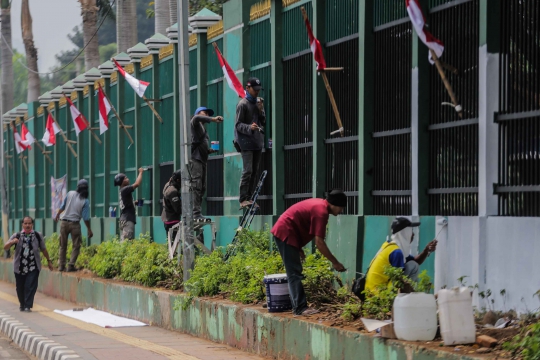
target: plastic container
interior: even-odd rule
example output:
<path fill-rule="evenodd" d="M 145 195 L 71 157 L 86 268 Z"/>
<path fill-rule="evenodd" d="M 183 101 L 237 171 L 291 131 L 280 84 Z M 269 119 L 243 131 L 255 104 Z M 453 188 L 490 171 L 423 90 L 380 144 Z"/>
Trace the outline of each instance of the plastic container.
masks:
<path fill-rule="evenodd" d="M 267 307 L 269 312 L 281 312 L 288 311 L 292 309 L 292 305 L 290 299 L 287 276 L 286 274 L 273 274 L 264 276 L 263 283 L 265 284 L 266 290 Z"/>
<path fill-rule="evenodd" d="M 211 141 L 211 148 L 216 151 L 219 151 L 220 146 L 219 141 Z"/>
<path fill-rule="evenodd" d="M 111 205 L 109 208 L 109 216 L 112 217 L 113 217 L 113 208 Z"/>
<path fill-rule="evenodd" d="M 437 305 L 434 295 L 423 293 L 412 293 L 408 294 L 398 294 L 394 301 L 393 307 L 394 329 L 397 338 L 401 340 L 412 341 L 430 341 L 435 338 L 437 331 Z"/>
<path fill-rule="evenodd" d="M 438 295 L 439 320 L 440 324 L 442 338 L 445 345 L 467 344 L 476 342 L 476 327 L 475 327 L 471 292 L 469 288 L 463 287 L 459 288 L 457 287 L 449 290 L 445 289 L 439 290 Z"/>

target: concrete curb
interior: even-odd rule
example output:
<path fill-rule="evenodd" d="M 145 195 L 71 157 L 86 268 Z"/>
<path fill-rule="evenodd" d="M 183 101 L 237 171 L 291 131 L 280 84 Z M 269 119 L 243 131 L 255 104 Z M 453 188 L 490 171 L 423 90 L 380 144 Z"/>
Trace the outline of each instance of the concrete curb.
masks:
<path fill-rule="evenodd" d="M 278 359 L 345 360 L 360 358 L 364 360 L 433 360 L 443 358 L 447 360 L 469 360 L 478 358 L 471 354 L 452 353 L 431 348 L 425 348 L 417 344 L 379 338 L 371 335 L 310 322 L 291 317 L 271 314 L 258 308 L 222 301 L 195 299 L 187 310 L 175 310 L 175 300 L 185 298 L 182 294 L 96 278 L 78 277 L 76 273 L 51 272 L 43 268 L 39 278 L 38 290 L 46 295 L 108 312 L 171 330 L 175 330 L 218 343 L 222 343 L 247 352 Z M 15 283 L 11 262 L 0 259 L 0 280 Z"/>
<path fill-rule="evenodd" d="M 39 359 L 44 360 L 56 360 L 81 359 L 81 357 L 73 351 L 68 349 L 67 347 L 57 343 L 45 337 L 35 333 L 29 328 L 14 318 L 0 311 L 0 331 L 15 342 L 18 346 Z"/>

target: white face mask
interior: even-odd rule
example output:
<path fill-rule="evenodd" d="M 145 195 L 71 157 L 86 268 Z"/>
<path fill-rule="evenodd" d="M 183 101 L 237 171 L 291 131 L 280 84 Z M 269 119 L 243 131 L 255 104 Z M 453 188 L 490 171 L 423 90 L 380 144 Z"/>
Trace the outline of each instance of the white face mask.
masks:
<path fill-rule="evenodd" d="M 402 251 L 404 257 L 404 261 L 406 261 L 407 256 L 411 255 L 410 254 L 411 244 L 411 240 L 413 232 L 413 229 L 410 227 L 406 227 L 397 233 L 392 235 L 391 238 L 392 242 L 397 244 Z"/>

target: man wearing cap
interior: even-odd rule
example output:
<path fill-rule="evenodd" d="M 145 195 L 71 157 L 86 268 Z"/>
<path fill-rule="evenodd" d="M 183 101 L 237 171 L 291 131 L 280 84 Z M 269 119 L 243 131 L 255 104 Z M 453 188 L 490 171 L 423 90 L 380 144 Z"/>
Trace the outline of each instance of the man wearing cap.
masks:
<path fill-rule="evenodd" d="M 214 113 L 213 110 L 203 106 L 196 109 L 194 115 L 191 120 L 191 135 L 192 139 L 191 156 L 192 154 L 191 182 L 194 195 L 193 218 L 194 222 L 205 222 L 210 220 L 204 217 L 201 213 L 202 200 L 206 189 L 206 178 L 208 155 L 216 151 L 209 147 L 209 137 L 204 125 L 212 122 L 219 123 L 223 123 L 223 117 L 219 116 L 213 117 Z"/>
<path fill-rule="evenodd" d="M 119 206 L 121 210 L 120 221 L 120 241 L 134 239 L 135 236 L 134 231 L 135 231 L 136 217 L 135 207 L 132 195 L 135 189 L 141 185 L 142 181 L 143 168 L 139 168 L 137 178 L 134 184 L 130 186 L 130 180 L 124 173 L 120 173 L 115 176 L 114 182 L 114 186 L 120 186 L 119 195 Z"/>
<path fill-rule="evenodd" d="M 414 238 L 413 228 L 419 226 L 421 222 L 412 222 L 406 218 L 402 217 L 397 217 L 391 225 L 392 233 L 390 240 L 384 242 L 382 246 L 372 261 L 367 273 L 365 288 L 371 291 L 377 291 L 380 286 L 388 284 L 389 278 L 384 273 L 384 269 L 389 266 L 400 268 L 404 269 L 404 274 L 414 281 L 418 280 L 419 267 L 425 260 L 430 253 L 436 251 L 437 240 L 431 241 L 422 252 L 415 257 L 410 255 L 411 245 Z"/>
<path fill-rule="evenodd" d="M 58 259 L 59 271 L 65 271 L 67 244 L 69 235 L 71 235 L 73 245 L 70 260 L 67 269 L 68 272 L 77 271 L 75 266 L 80 250 L 82 239 L 80 221 L 82 217 L 88 230 L 88 238 L 92 238 L 93 234 L 90 224 L 90 206 L 88 198 L 89 192 L 88 180 L 82 179 L 78 181 L 77 190 L 68 192 L 62 204 L 55 217 L 55 221 L 61 220 L 60 233 L 59 261 Z"/>
<path fill-rule="evenodd" d="M 240 146 L 243 163 L 243 170 L 240 182 L 240 191 L 239 200 L 241 208 L 251 205 L 251 197 L 257 181 L 255 174 L 257 173 L 261 157 L 262 150 L 264 146 L 264 127 L 266 123 L 266 118 L 263 103 L 258 95 L 262 87 L 260 80 L 254 77 L 250 77 L 246 84 L 246 97 L 240 100 L 236 108 L 236 117 L 234 133 L 235 142 Z"/>
<path fill-rule="evenodd" d="M 317 313 L 317 309 L 310 309 L 307 304 L 307 300 L 302 283 L 303 275 L 302 261 L 306 258 L 302 248 L 314 239 L 318 249 L 332 264 L 336 271 L 345 272 L 345 268 L 332 254 L 325 243 L 326 229 L 330 213 L 335 216 L 340 215 L 347 204 L 347 198 L 343 191 L 338 189 L 330 191 L 326 199 L 310 199 L 302 201 L 292 206 L 283 213 L 270 231 L 274 236 L 274 240 L 279 251 L 285 266 L 293 312 L 296 315 L 309 315 Z"/>

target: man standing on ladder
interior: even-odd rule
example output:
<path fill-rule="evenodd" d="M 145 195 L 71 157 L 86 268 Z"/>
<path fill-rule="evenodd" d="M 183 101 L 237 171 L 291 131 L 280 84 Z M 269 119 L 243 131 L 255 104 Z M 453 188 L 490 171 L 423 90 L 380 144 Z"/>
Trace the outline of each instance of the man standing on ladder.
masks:
<path fill-rule="evenodd" d="M 250 77 L 246 84 L 246 97 L 240 100 L 236 108 L 236 117 L 234 133 L 236 149 L 241 152 L 243 163 L 243 169 L 240 184 L 240 191 L 239 200 L 241 208 L 247 207 L 251 205 L 251 196 L 257 182 L 256 174 L 258 170 L 264 145 L 264 135 L 263 128 L 266 123 L 266 117 L 264 109 L 264 104 L 261 98 L 257 97 L 262 88 L 262 84 L 258 78 Z"/>
<path fill-rule="evenodd" d="M 292 206 L 281 215 L 271 231 L 274 236 L 274 240 L 284 263 L 288 280 L 288 286 L 294 315 L 313 315 L 319 310 L 309 308 L 302 283 L 303 275 L 302 261 L 306 258 L 302 248 L 314 239 L 318 249 L 332 264 L 335 270 L 341 272 L 346 271 L 345 267 L 337 260 L 328 248 L 325 241 L 328 220 L 330 214 L 336 216 L 340 214 L 347 205 L 347 197 L 342 190 L 337 189 L 330 192 L 325 200 L 315 198 L 302 201 Z"/>

